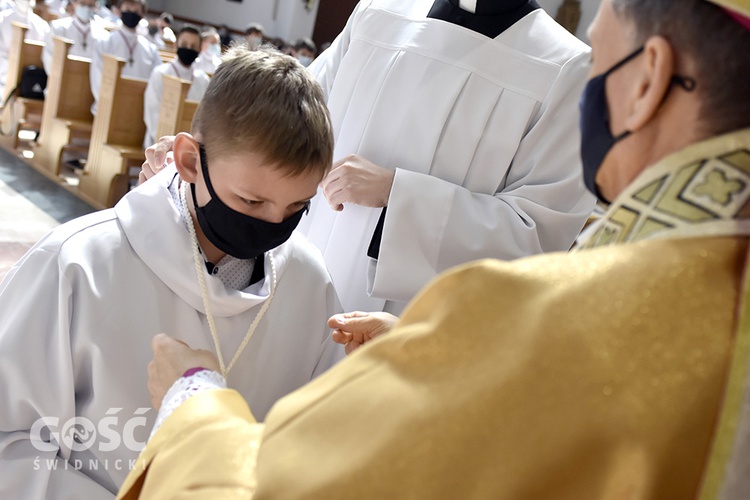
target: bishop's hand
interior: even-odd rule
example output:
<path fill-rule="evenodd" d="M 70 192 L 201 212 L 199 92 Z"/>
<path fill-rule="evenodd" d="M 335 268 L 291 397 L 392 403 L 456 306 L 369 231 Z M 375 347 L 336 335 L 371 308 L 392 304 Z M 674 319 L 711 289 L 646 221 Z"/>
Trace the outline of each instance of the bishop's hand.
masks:
<path fill-rule="evenodd" d="M 161 333 L 153 337 L 151 345 L 155 356 L 148 366 L 149 381 L 148 386 L 152 405 L 156 410 L 160 408 L 163 398 L 172 385 L 189 369 L 200 367 L 220 372 L 219 364 L 214 354 L 208 351 L 191 349 L 188 345 L 165 334 Z"/>
<path fill-rule="evenodd" d="M 385 312 L 375 312 L 367 313 L 358 311 L 354 312 L 334 315 L 328 321 L 328 326 L 334 329 L 332 333 L 332 338 L 335 342 L 345 345 L 345 350 L 347 355 L 364 344 L 379 336 L 389 332 L 394 326 L 398 320 L 397 317 Z"/>
<path fill-rule="evenodd" d="M 160 138 L 157 143 L 146 148 L 145 153 L 146 159 L 142 165 L 142 169 L 139 175 L 139 184 L 141 184 L 158 173 L 173 161 L 173 157 L 167 155 L 173 148 L 175 136 L 165 136 Z"/>

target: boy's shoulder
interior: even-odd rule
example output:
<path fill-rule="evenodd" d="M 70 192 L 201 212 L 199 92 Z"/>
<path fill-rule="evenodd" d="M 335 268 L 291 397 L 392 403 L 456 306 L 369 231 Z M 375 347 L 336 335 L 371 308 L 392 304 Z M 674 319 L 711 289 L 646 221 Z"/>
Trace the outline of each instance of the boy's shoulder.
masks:
<path fill-rule="evenodd" d="M 171 65 L 171 62 L 163 62 L 153 68 L 151 75 L 152 79 L 155 75 L 161 74 L 165 74 L 169 69 Z"/>
<path fill-rule="evenodd" d="M 146 51 L 152 54 L 158 54 L 159 50 L 158 47 L 144 36 L 139 34 L 137 37 L 137 41 L 140 46 Z"/>
<path fill-rule="evenodd" d="M 51 27 L 52 34 L 56 34 L 62 29 L 70 29 L 73 23 L 73 17 L 64 17 L 53 20 L 49 23 L 50 29 Z"/>
<path fill-rule="evenodd" d="M 82 216 L 65 223 L 55 228 L 45 236 L 33 247 L 32 251 L 39 251 L 57 254 L 66 261 L 68 257 L 75 260 L 83 255 L 90 255 L 83 249 L 95 246 L 103 246 L 107 234 L 114 232 L 120 232 L 113 209 L 106 209 Z"/>
<path fill-rule="evenodd" d="M 201 80 L 210 83 L 210 78 L 206 72 L 203 69 L 197 68 L 193 70 L 194 81 L 195 80 Z"/>
<path fill-rule="evenodd" d="M 293 272 L 302 272 L 309 275 L 319 275 L 330 281 L 330 277 L 320 250 L 304 235 L 300 232 L 295 230 L 289 240 L 277 249 L 285 259 L 287 268 Z"/>

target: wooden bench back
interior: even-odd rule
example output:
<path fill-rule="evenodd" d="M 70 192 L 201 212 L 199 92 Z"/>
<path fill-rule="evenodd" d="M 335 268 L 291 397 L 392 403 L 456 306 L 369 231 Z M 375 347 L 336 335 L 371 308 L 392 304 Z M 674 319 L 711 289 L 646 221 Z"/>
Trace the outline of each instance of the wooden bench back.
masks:
<path fill-rule="evenodd" d="M 121 70 L 126 61 L 107 54 L 103 55 L 103 74 L 96 115 L 94 119 L 87 165 L 79 186 L 79 195 L 98 208 L 112 206 L 127 190 L 128 166 L 141 164 L 144 160 L 142 145 L 145 134 L 145 125 L 143 120 L 144 96 L 147 81 L 139 79 L 121 76 Z M 118 189 L 112 189 L 116 183 Z"/>
<path fill-rule="evenodd" d="M 101 144 L 112 144 L 141 147 L 145 133 L 145 125 L 143 119 L 144 93 L 147 84 L 146 80 L 121 76 L 121 70 L 125 63 L 125 59 L 119 59 L 106 53 L 103 57 L 103 72 L 100 93 L 92 136 L 92 147 L 94 142 Z"/>
<path fill-rule="evenodd" d="M 160 49 L 159 51 L 159 55 L 162 62 L 170 62 L 176 59 L 177 57 L 176 52 L 168 50 Z"/>
<path fill-rule="evenodd" d="M 45 43 L 36 41 L 26 41 L 25 37 L 28 30 L 28 26 L 17 22 L 12 22 L 12 30 L 11 43 L 8 56 L 8 66 L 5 93 L 3 97 L 3 103 L 10 92 L 16 88 L 20 81 L 24 67 L 31 65 L 42 67 L 42 51 Z"/>
<path fill-rule="evenodd" d="M 163 92 L 160 110 L 158 126 L 156 132 L 156 138 L 168 135 L 175 135 L 180 132 L 190 132 L 193 118 L 199 103 L 196 101 L 187 100 L 187 95 L 191 86 L 191 82 L 184 80 L 172 75 L 163 75 Z"/>
<path fill-rule="evenodd" d="M 53 50 L 52 69 L 48 80 L 45 110 L 45 123 L 48 118 L 59 118 L 71 120 L 92 121 L 93 117 L 90 110 L 94 100 L 91 90 L 89 76 L 91 61 L 85 58 L 67 55 L 74 41 L 57 36 L 53 36 Z"/>
<path fill-rule="evenodd" d="M 68 55 L 74 41 L 54 35 L 53 42 L 53 53 L 40 134 L 38 141 L 39 148 L 35 158 L 36 165 L 56 177 L 60 173 L 62 156 L 62 150 L 70 144 L 74 136 L 84 140 L 90 136 L 93 119 L 90 109 L 94 99 L 91 92 L 89 74 L 91 62 L 89 59 Z"/>

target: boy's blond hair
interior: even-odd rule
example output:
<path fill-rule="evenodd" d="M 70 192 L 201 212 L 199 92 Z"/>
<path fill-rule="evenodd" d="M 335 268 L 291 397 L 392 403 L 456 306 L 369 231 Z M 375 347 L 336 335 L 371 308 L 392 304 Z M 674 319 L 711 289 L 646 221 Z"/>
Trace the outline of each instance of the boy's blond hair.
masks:
<path fill-rule="evenodd" d="M 230 48 L 217 69 L 197 110 L 192 125 L 193 135 L 200 135 L 209 156 L 237 153 L 250 150 L 263 155 L 268 163 L 287 169 L 291 176 L 318 170 L 322 178 L 331 167 L 333 151 L 333 135 L 330 117 L 321 88 L 307 70 L 293 58 L 270 49 L 249 50 L 244 45 Z"/>

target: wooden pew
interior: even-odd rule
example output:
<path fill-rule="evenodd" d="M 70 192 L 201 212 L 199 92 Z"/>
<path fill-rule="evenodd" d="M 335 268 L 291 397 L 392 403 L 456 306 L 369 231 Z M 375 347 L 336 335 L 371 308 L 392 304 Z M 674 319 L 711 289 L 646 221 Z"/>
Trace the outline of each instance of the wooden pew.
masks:
<path fill-rule="evenodd" d="M 97 208 L 111 207 L 128 191 L 130 178 L 128 172 L 131 166 L 140 166 L 145 159 L 142 146 L 145 130 L 143 118 L 144 96 L 147 80 L 121 77 L 121 69 L 126 60 L 104 54 L 103 59 L 103 73 L 96 117 L 95 115 L 87 164 L 79 184 L 78 195 Z"/>
<path fill-rule="evenodd" d="M 159 55 L 162 62 L 170 62 L 176 59 L 177 57 L 176 52 L 168 50 L 160 49 L 159 51 Z"/>
<path fill-rule="evenodd" d="M 92 133 L 93 119 L 90 109 L 94 99 L 91 93 L 89 73 L 91 61 L 89 59 L 67 55 L 74 42 L 54 35 L 52 67 L 48 82 L 40 134 L 38 141 L 39 147 L 35 153 L 35 163 L 53 177 L 57 177 L 60 173 L 63 155 L 67 151 L 76 151 L 84 155 L 88 152 L 88 144 Z M 80 144 L 74 145 L 74 140 Z"/>
<path fill-rule="evenodd" d="M 41 56 L 44 46 L 43 42 L 24 40 L 29 27 L 13 21 L 11 42 L 8 59 L 8 66 L 5 93 L 2 102 L 3 104 L 8 96 L 19 84 L 24 67 L 31 65 L 42 67 L 42 61 Z M 18 146 L 18 132 L 22 130 L 33 130 L 38 131 L 40 129 L 44 100 L 39 100 L 16 97 L 13 102 L 14 108 L 12 115 L 18 119 L 18 126 L 14 135 L 10 137 L 0 137 L 0 144 L 3 148 L 14 151 Z M 6 123 L 3 128 L 8 128 Z"/>
<path fill-rule="evenodd" d="M 172 75 L 163 75 L 163 94 L 160 108 L 159 121 L 156 132 L 156 138 L 169 135 L 175 135 L 180 132 L 190 132 L 193 118 L 199 103 L 196 101 L 192 101 L 185 99 L 190 89 L 191 82 L 184 80 Z"/>

